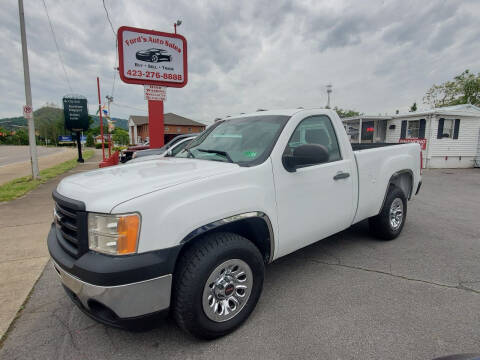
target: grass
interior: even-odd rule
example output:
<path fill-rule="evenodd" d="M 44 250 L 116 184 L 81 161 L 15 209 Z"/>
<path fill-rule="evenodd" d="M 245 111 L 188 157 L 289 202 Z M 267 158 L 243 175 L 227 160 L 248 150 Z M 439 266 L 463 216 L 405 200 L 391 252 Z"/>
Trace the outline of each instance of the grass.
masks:
<path fill-rule="evenodd" d="M 77 166 L 77 160 L 73 159 L 40 171 L 39 177 L 37 180 L 33 180 L 31 176 L 23 177 L 13 180 L 2 185 L 0 185 L 0 202 L 10 201 L 24 195 L 38 186 Z M 92 150 L 85 150 L 82 157 L 86 160 L 92 157 L 95 152 Z"/>

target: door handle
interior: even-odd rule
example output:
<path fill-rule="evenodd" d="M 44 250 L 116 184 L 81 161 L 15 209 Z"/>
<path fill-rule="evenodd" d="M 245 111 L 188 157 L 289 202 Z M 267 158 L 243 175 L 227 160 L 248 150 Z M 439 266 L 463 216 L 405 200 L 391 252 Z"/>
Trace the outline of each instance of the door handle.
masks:
<path fill-rule="evenodd" d="M 349 177 L 351 175 L 347 172 L 343 172 L 341 171 L 337 173 L 333 178 L 335 180 L 344 179 Z"/>

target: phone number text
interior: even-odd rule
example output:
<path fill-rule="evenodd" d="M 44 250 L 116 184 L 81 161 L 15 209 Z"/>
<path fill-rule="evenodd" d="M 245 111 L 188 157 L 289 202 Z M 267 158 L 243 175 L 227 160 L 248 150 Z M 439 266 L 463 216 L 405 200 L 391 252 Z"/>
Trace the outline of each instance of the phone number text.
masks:
<path fill-rule="evenodd" d="M 128 70 L 126 74 L 130 77 L 136 77 L 145 78 L 158 79 L 171 80 L 182 81 L 184 77 L 180 74 L 163 73 L 151 71 L 133 70 Z"/>

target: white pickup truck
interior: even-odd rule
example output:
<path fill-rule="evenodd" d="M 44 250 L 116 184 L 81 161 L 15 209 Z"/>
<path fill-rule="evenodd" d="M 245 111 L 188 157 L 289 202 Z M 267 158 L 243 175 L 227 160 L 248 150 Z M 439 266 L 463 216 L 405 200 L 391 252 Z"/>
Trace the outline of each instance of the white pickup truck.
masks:
<path fill-rule="evenodd" d="M 212 339 L 229 333 L 246 320 L 256 305 L 262 291 L 265 264 L 345 229 L 365 219 L 369 220 L 372 233 L 381 239 L 389 240 L 399 236 L 405 223 L 408 201 L 415 196 L 421 186 L 421 153 L 419 144 L 369 144 L 354 152 L 340 119 L 334 111 L 319 109 L 260 112 L 222 120 L 212 125 L 175 158 L 166 158 L 101 169 L 70 176 L 61 181 L 53 194 L 55 202 L 54 220 L 48 238 L 48 246 L 54 266 L 68 295 L 88 315 L 108 325 L 127 327 L 147 323 L 170 311 L 180 327 L 198 337 Z"/>

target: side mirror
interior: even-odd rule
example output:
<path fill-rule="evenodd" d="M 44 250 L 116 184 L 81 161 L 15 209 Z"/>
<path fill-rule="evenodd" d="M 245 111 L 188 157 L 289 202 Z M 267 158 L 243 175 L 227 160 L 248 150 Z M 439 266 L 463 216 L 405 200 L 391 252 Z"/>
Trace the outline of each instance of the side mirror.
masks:
<path fill-rule="evenodd" d="M 165 156 L 167 157 L 171 157 L 172 155 L 172 150 L 168 150 Z"/>
<path fill-rule="evenodd" d="M 306 166 L 319 164 L 327 162 L 329 159 L 329 154 L 327 149 L 325 146 L 316 144 L 305 144 L 293 149 L 293 155 L 284 154 L 282 158 L 282 162 L 286 170 L 290 172 L 295 172 L 297 168 Z"/>

